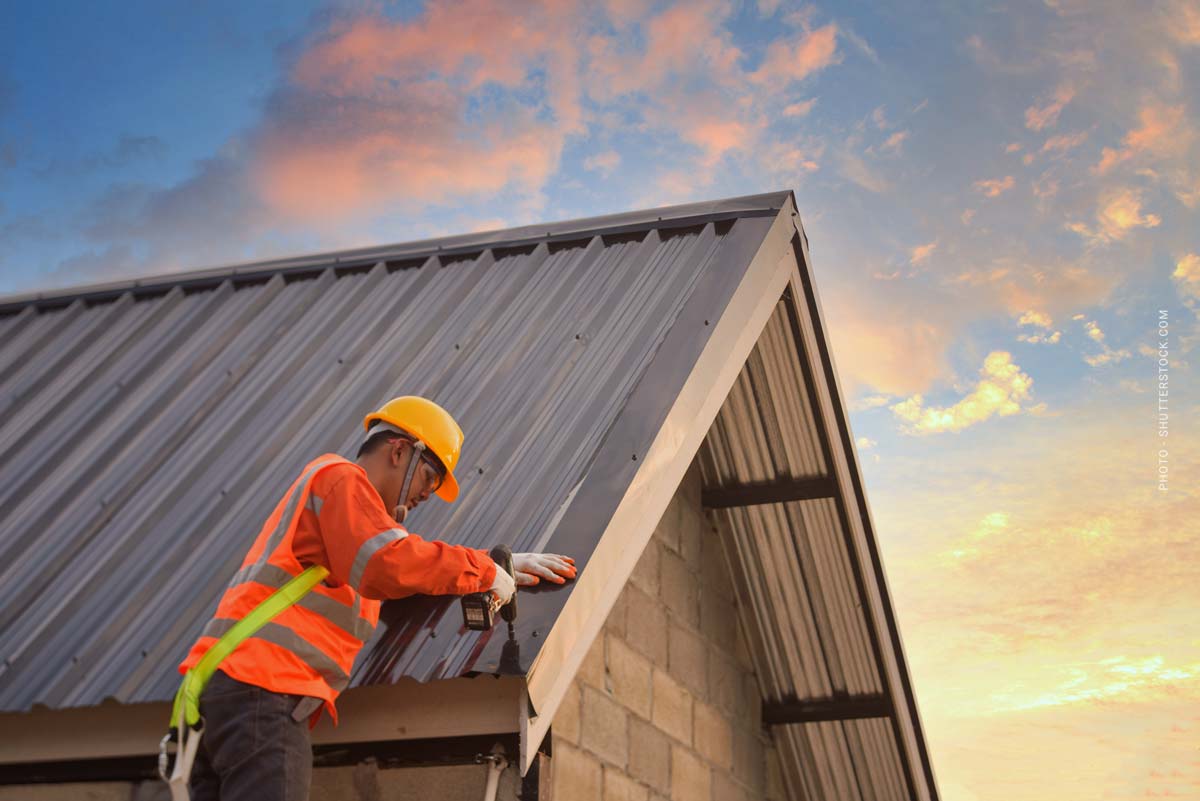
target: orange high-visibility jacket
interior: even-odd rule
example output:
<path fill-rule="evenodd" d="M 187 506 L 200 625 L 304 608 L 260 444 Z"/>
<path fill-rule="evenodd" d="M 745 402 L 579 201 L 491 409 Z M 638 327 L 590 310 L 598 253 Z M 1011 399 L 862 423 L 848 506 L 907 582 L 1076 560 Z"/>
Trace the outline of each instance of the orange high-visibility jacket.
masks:
<path fill-rule="evenodd" d="M 223 595 L 214 616 L 179 667 L 180 674 L 193 667 L 218 638 L 270 594 L 312 564 L 326 567 L 330 574 L 299 601 L 274 618 L 221 662 L 220 669 L 235 679 L 277 692 L 319 697 L 337 725 L 336 696 L 347 686 L 354 658 L 377 626 L 381 600 L 419 594 L 463 594 L 490 589 L 495 577 L 495 565 L 486 551 L 421 539 L 397 524 L 361 467 L 336 454 L 326 454 L 309 463 L 277 504 Z M 310 727 L 318 721 L 320 709 L 311 716 Z"/>

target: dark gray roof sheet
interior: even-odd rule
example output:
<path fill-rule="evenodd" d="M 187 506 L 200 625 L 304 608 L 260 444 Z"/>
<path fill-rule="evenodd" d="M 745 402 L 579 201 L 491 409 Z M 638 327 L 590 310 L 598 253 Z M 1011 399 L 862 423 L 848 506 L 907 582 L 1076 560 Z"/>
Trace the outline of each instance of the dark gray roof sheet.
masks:
<path fill-rule="evenodd" d="M 270 508 L 303 463 L 326 450 L 353 456 L 365 413 L 396 394 L 425 394 L 452 410 L 466 431 L 459 502 L 433 501 L 417 510 L 409 526 L 423 535 L 483 547 L 505 540 L 521 551 L 546 542 L 548 524 L 567 499 L 698 279 L 707 271 L 744 270 L 788 192 L 545 227 L 555 242 L 530 239 L 531 229 L 352 252 L 324 258 L 179 276 L 10 302 L 0 322 L 0 704 L 5 710 L 168 699 L 179 681 L 174 669 L 208 616 Z M 487 648 L 488 637 L 463 632 L 456 600 L 417 598 L 385 605 L 384 621 L 358 661 L 351 685 L 413 677 L 422 680 L 498 670 L 498 648 Z M 523 597 L 523 619 L 550 625 L 570 588 Z M 586 570 L 587 543 L 562 540 Z M 521 647 L 524 667 L 538 654 L 535 638 Z"/>

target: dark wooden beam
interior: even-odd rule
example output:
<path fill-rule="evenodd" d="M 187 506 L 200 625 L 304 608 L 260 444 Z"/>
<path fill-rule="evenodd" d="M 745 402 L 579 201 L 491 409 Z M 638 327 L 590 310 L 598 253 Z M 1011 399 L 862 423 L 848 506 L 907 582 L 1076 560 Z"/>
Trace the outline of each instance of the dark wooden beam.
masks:
<path fill-rule="evenodd" d="M 888 717 L 891 713 L 891 706 L 886 696 L 881 694 L 847 696 L 800 701 L 764 702 L 762 708 L 762 718 L 764 723 L 770 725 L 868 718 Z"/>
<path fill-rule="evenodd" d="M 832 476 L 821 476 L 817 477 L 789 479 L 763 483 L 747 484 L 703 490 L 702 505 L 707 508 L 724 508 L 836 497 L 836 484 Z"/>

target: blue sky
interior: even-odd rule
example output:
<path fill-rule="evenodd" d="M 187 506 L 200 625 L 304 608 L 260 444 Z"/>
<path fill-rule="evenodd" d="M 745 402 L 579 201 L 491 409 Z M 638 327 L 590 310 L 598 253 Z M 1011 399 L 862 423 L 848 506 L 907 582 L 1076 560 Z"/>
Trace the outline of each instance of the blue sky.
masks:
<path fill-rule="evenodd" d="M 1200 775 L 1194 749 L 1200 682 L 1196 397 L 1190 362 L 1200 298 L 1200 164 L 1200 9 L 1193 1 L 795 5 L 781 0 L 593 3 L 450 0 L 432 3 L 25 4 L 6 8 L 0 21 L 0 295 L 300 253 L 383 243 L 793 188 L 810 241 L 815 274 L 943 797 L 950 799 L 1139 798 L 1151 792 L 1197 793 Z M 1163 494 L 1153 484 L 1157 310 L 1170 311 L 1173 487 Z M 1091 768 L 1063 771 L 1068 756 Z"/>

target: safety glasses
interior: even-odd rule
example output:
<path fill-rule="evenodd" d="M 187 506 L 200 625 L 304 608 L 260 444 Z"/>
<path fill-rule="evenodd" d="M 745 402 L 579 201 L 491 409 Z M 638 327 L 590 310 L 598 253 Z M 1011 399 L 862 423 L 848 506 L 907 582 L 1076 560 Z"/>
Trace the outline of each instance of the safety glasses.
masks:
<path fill-rule="evenodd" d="M 431 494 L 436 492 L 444 482 L 447 471 L 435 454 L 434 454 L 426 448 L 420 451 L 420 459 L 421 463 L 429 468 L 435 477 L 435 482 L 430 491 Z M 411 437 L 402 435 L 398 435 L 394 438 L 408 442 L 415 450 L 416 440 Z"/>

